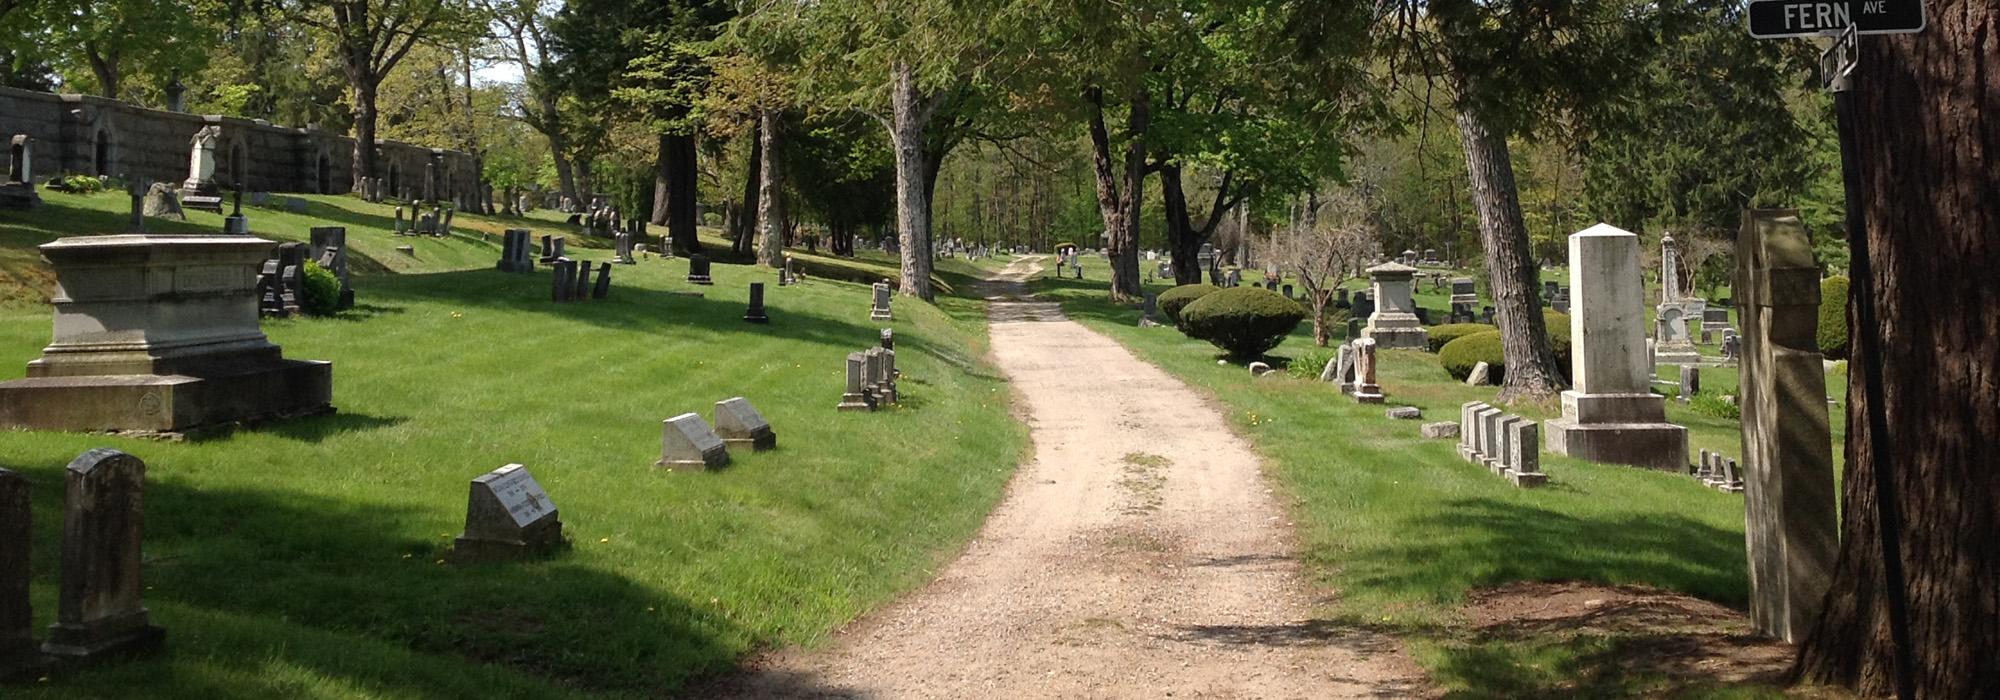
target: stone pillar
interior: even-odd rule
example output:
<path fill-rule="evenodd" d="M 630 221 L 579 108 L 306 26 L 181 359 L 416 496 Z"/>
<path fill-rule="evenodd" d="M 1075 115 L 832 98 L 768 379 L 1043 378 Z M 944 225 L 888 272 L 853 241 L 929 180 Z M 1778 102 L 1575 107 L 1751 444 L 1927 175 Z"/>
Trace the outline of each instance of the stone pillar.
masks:
<path fill-rule="evenodd" d="M 1376 353 L 1377 342 L 1373 339 L 1364 337 L 1353 341 L 1354 353 L 1355 384 L 1353 394 L 1356 402 L 1366 404 L 1378 404 L 1383 402 L 1384 398 L 1377 382 Z"/>
<path fill-rule="evenodd" d="M 41 665 L 41 654 L 32 633 L 32 612 L 29 590 L 31 576 L 30 539 L 32 526 L 29 486 L 25 479 L 12 471 L 0 468 L 0 543 L 5 543 L 0 549 L 0 682 Z"/>
<path fill-rule="evenodd" d="M 1736 298 L 1742 327 L 1741 425 L 1746 487 L 1746 538 L 1751 584 L 1751 618 L 1759 632 L 1799 644 L 1819 612 L 1838 550 L 1835 490 L 1822 358 L 1816 343 L 1819 277 L 1809 236 L 1794 210 L 1747 211 L 1737 242 Z"/>
<path fill-rule="evenodd" d="M 51 626 L 43 651 L 54 656 L 88 659 L 155 646 L 164 638 L 164 631 L 151 625 L 148 611 L 142 606 L 141 555 L 145 466 L 141 460 L 120 451 L 100 448 L 87 451 L 68 465 L 62 555 L 61 587 L 57 622 Z"/>
<path fill-rule="evenodd" d="M 764 301 L 765 291 L 763 282 L 752 282 L 750 286 L 748 307 L 744 318 L 746 322 L 761 324 L 770 322 L 765 310 Z"/>
<path fill-rule="evenodd" d="M 1393 262 L 1368 268 L 1376 307 L 1368 317 L 1368 324 L 1363 333 L 1383 348 L 1423 348 L 1427 346 L 1427 331 L 1415 314 L 1416 307 L 1413 298 L 1413 277 L 1419 270 L 1406 265 Z"/>
<path fill-rule="evenodd" d="M 1575 305 L 1571 320 L 1573 389 L 1562 392 L 1562 417 L 1547 422 L 1547 441 L 1550 452 L 1588 460 L 1681 471 L 1686 465 L 1686 428 L 1665 423 L 1664 397 L 1651 393 L 1643 327 L 1643 292 L 1637 235 L 1603 223 L 1570 236 L 1570 276 Z"/>

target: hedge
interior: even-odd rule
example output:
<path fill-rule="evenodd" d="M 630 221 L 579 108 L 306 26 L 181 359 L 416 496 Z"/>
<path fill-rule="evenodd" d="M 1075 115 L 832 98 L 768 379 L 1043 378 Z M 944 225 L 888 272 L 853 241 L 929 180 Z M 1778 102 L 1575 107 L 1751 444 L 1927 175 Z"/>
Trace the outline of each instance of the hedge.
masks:
<path fill-rule="evenodd" d="M 1237 359 L 1254 359 L 1280 344 L 1306 317 L 1299 304 L 1277 293 L 1258 287 L 1237 287 L 1207 293 L 1182 310 L 1181 323 L 1189 336 L 1208 341 Z"/>
<path fill-rule="evenodd" d="M 1821 291 L 1822 299 L 1819 309 L 1817 338 L 1817 344 L 1825 359 L 1834 360 L 1849 359 L 1849 333 L 1847 313 L 1847 306 L 1850 280 L 1843 276 L 1833 276 L 1821 281 Z"/>
<path fill-rule="evenodd" d="M 1196 300 L 1210 293 L 1221 290 L 1220 288 L 1206 284 L 1190 284 L 1175 287 L 1159 294 L 1156 301 L 1159 310 L 1178 328 L 1181 324 L 1180 311 Z"/>
<path fill-rule="evenodd" d="M 1500 332 L 1496 329 L 1462 336 L 1442 346 L 1439 352 L 1440 364 L 1454 380 L 1463 381 L 1468 378 L 1476 365 L 1482 361 L 1489 365 L 1489 382 L 1497 383 L 1502 379 L 1504 370 L 1504 357 Z"/>
<path fill-rule="evenodd" d="M 303 266 L 302 283 L 302 297 L 299 301 L 301 309 L 305 314 L 313 316 L 332 316 L 338 311 L 340 291 L 340 283 L 335 273 L 321 266 L 315 261 L 307 260 Z"/>
<path fill-rule="evenodd" d="M 1431 327 L 1428 332 L 1428 351 L 1435 353 L 1440 351 L 1443 346 L 1459 338 L 1476 333 L 1487 332 L 1497 332 L 1497 328 L 1492 325 L 1477 323 L 1457 323 L 1440 325 Z"/>

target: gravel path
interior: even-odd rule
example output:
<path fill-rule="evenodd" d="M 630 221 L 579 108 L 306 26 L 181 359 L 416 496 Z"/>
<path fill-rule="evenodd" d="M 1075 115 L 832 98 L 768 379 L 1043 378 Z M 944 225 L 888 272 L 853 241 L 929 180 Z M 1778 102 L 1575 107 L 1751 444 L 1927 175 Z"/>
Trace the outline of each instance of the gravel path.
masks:
<path fill-rule="evenodd" d="M 1320 698 L 1429 696 L 1421 675 L 1389 638 L 1312 619 L 1313 603 L 1296 562 L 1289 524 L 1260 474 L 1258 458 L 1199 394 L 1110 340 L 1064 318 L 1054 304 L 1020 301 L 1020 281 L 1040 269 L 1037 258 L 1011 264 L 990 293 L 993 355 L 1015 389 L 1035 447 L 976 540 L 927 587 L 853 625 L 823 650 L 781 653 L 760 660 L 715 695 L 750 698 Z"/>

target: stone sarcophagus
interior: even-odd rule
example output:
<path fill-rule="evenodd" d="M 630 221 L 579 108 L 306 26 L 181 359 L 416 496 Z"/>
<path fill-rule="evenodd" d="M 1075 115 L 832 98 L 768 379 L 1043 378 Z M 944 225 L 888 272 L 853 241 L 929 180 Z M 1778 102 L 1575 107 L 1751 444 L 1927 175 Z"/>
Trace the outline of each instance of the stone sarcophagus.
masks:
<path fill-rule="evenodd" d="M 26 378 L 0 383 L 0 426 L 54 430 L 172 432 L 239 421 L 327 410 L 331 399 L 331 362 L 286 360 L 258 327 L 257 274 L 275 243 L 241 236 L 173 235 L 114 235 L 65 238 L 39 247 L 56 274 L 53 339 L 40 358 L 28 363 Z"/>

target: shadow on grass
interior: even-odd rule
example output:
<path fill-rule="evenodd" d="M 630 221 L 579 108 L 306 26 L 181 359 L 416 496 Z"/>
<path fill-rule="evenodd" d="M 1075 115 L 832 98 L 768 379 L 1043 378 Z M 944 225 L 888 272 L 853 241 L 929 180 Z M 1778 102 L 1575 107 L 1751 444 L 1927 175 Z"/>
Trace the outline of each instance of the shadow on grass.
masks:
<path fill-rule="evenodd" d="M 329 438 L 352 432 L 360 432 L 396 426 L 406 421 L 404 417 L 381 417 L 355 413 L 335 412 L 295 418 L 257 425 L 249 429 L 255 432 L 272 435 L 307 443 L 319 443 Z"/>
<path fill-rule="evenodd" d="M 1517 581 L 1578 580 L 1608 584 L 1643 583 L 1679 591 L 1739 609 L 1747 603 L 1748 582 L 1741 535 L 1683 516 L 1659 512 L 1638 512 L 1595 518 L 1573 516 L 1536 506 L 1531 499 L 1515 502 L 1484 498 L 1460 498 L 1439 503 L 1424 513 L 1404 518 L 1400 528 L 1407 534 L 1387 546 L 1354 551 L 1350 565 L 1357 586 L 1397 594 L 1420 592 L 1439 598 L 1455 597 L 1468 588 Z"/>
<path fill-rule="evenodd" d="M 581 564 L 572 552 L 543 561 L 463 566 L 443 565 L 449 538 L 412 536 L 411 522 L 428 516 L 404 507 L 273 490 L 186 488 L 170 477 L 177 470 L 199 467 L 164 459 L 147 466 L 145 546 L 146 603 L 170 636 L 162 654 L 121 665 L 88 669 L 49 684 L 85 696 L 125 696 L 134 681 L 150 681 L 149 697 L 253 697 L 255 683 L 286 684 L 286 680 L 258 678 L 268 668 L 303 669 L 370 696 L 421 697 L 482 697 L 499 681 L 512 697 L 557 696 L 573 690 L 659 692 L 729 665 L 739 651 L 720 639 L 741 633 L 717 608 L 662 594 L 611 572 Z M 37 516 L 34 556 L 39 583 L 56 586 L 63 487 L 61 465 L 0 464 L 30 478 Z M 292 479 L 344 478 L 337 465 L 302 462 Z M 182 678 L 180 672 L 198 666 L 228 671 L 210 678 Z M 435 494 L 439 501 L 463 502 L 462 489 Z M 239 680 L 203 691 L 203 684 L 232 676 Z"/>

